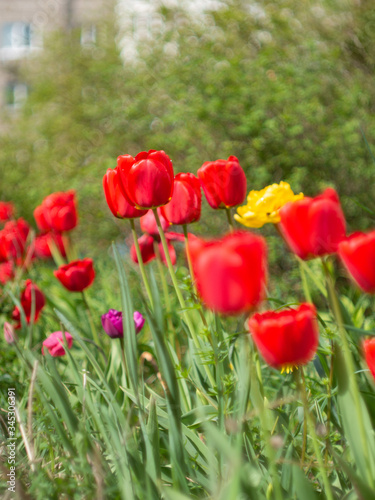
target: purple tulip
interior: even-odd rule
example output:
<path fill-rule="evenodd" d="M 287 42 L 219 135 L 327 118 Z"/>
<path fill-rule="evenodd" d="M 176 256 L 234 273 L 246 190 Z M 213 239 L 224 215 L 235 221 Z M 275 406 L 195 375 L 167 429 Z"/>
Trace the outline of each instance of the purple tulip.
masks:
<path fill-rule="evenodd" d="M 107 335 L 108 335 L 112 338 L 123 338 L 123 331 L 122 312 L 114 309 L 110 309 L 106 314 L 102 315 L 101 319 L 103 328 Z M 135 311 L 133 316 L 134 320 L 136 333 L 140 332 L 144 324 L 145 320 L 142 315 L 142 314 L 137 311 Z"/>

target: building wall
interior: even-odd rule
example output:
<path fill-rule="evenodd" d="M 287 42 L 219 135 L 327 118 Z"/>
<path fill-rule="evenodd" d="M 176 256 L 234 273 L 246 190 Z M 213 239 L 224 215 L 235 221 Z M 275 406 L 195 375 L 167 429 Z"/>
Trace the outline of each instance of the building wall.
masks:
<path fill-rule="evenodd" d="M 83 26 L 85 38 L 90 37 L 90 31 L 94 37 L 95 31 L 90 29 L 103 15 L 103 10 L 112 3 L 108 0 L 0 0 L 0 107 L 17 108 L 27 90 L 18 78 L 18 68 L 23 59 L 43 49 L 43 35 L 49 31 L 57 28 L 68 29 L 72 27 Z"/>

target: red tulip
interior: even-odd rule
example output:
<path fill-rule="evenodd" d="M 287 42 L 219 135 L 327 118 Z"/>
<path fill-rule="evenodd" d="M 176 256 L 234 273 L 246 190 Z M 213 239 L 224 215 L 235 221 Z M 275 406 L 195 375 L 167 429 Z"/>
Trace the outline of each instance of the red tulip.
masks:
<path fill-rule="evenodd" d="M 366 362 L 375 380 L 375 337 L 373 337 L 373 338 L 365 340 L 363 343 L 363 348 Z"/>
<path fill-rule="evenodd" d="M 41 232 L 47 232 L 51 230 L 51 228 L 46 219 L 43 205 L 38 205 L 35 209 L 33 214 L 38 228 Z"/>
<path fill-rule="evenodd" d="M 5 222 L 7 221 L 13 216 L 14 212 L 14 208 L 12 203 L 0 201 L 0 222 Z"/>
<path fill-rule="evenodd" d="M 172 162 L 164 151 L 159 151 L 151 150 L 147 152 L 141 152 L 134 158 L 130 155 L 125 155 L 119 156 L 117 166 L 119 170 L 121 182 L 124 194 L 130 203 L 140 209 L 146 209 L 155 208 L 164 205 L 170 201 L 173 193 L 173 178 L 174 176 Z"/>
<path fill-rule="evenodd" d="M 68 349 L 71 349 L 73 342 L 73 338 L 70 333 L 58 331 L 51 334 L 47 339 L 43 341 L 42 354 L 45 355 L 44 348 L 47 348 L 51 356 L 56 357 L 62 356 L 66 354 L 64 347 L 64 336 L 65 336 Z"/>
<path fill-rule="evenodd" d="M 211 309 L 218 312 L 230 314 L 237 314 L 248 311 L 263 299 L 266 276 L 266 245 L 262 237 L 250 233 L 236 232 L 217 240 L 205 241 L 199 238 L 189 238 L 189 245 L 191 258 L 198 291 L 206 305 Z"/>
<path fill-rule="evenodd" d="M 205 162 L 197 172 L 204 192 L 208 202 L 213 209 L 218 209 L 232 207 L 241 204 L 244 200 L 246 195 L 247 183 L 245 174 L 236 157 L 231 155 L 227 160 L 219 160 L 211 162 Z"/>
<path fill-rule="evenodd" d="M 281 220 L 280 225 L 283 236 L 293 252 L 302 259 L 307 259 L 337 252 L 339 243 L 345 238 L 345 219 L 342 211 L 337 193 L 334 189 L 330 188 L 325 190 L 322 194 L 314 198 L 310 198 L 306 197 L 300 200 L 288 203 L 281 208 L 280 213 Z"/>
<path fill-rule="evenodd" d="M 148 234 L 145 234 L 139 238 L 138 241 L 142 257 L 143 263 L 146 264 L 155 258 L 156 258 L 154 243 L 158 245 L 160 255 L 164 263 L 166 264 L 166 259 L 163 247 L 161 243 L 157 243 L 153 237 Z M 172 245 L 168 242 L 168 248 L 171 261 L 173 265 L 176 263 L 176 254 L 174 249 Z M 131 248 L 130 253 L 131 258 L 134 262 L 138 264 L 138 260 L 134 243 Z"/>
<path fill-rule="evenodd" d="M 1 263 L 0 266 L 0 283 L 4 285 L 6 283 L 14 278 L 14 266 L 12 261 L 6 261 L 8 262 Z"/>
<path fill-rule="evenodd" d="M 140 217 L 146 214 L 147 210 L 139 210 L 128 202 L 124 195 L 120 185 L 119 179 L 120 175 L 117 167 L 114 169 L 108 169 L 103 178 L 103 185 L 105 196 L 108 206 L 115 217 L 130 219 Z"/>
<path fill-rule="evenodd" d="M 358 232 L 353 234 L 339 244 L 338 253 L 345 266 L 352 277 L 363 291 L 370 293 L 375 293 L 375 231 L 366 234 Z"/>
<path fill-rule="evenodd" d="M 66 289 L 73 292 L 81 292 L 91 285 L 95 277 L 95 273 L 92 259 L 84 258 L 86 259 L 73 261 L 69 264 L 60 266 L 54 273 L 55 277 L 59 280 Z"/>
<path fill-rule="evenodd" d="M 168 204 L 161 208 L 162 213 L 167 220 L 172 224 L 184 225 L 198 221 L 200 219 L 201 211 L 201 192 L 199 179 L 190 173 L 180 173 L 175 176 L 174 181 L 174 190 L 172 198 Z"/>
<path fill-rule="evenodd" d="M 52 257 L 51 248 L 52 245 L 55 245 L 59 251 L 62 257 L 66 257 L 66 252 L 61 234 L 50 231 L 48 233 L 36 236 L 34 240 L 34 254 L 36 258 L 43 259 L 48 259 Z"/>
<path fill-rule="evenodd" d="M 159 232 L 156 222 L 154 214 L 152 210 L 149 210 L 145 215 L 141 217 L 140 222 L 141 230 L 155 238 L 160 239 Z M 157 209 L 162 228 L 164 232 L 168 231 L 170 225 L 168 221 L 164 216 L 161 207 Z"/>
<path fill-rule="evenodd" d="M 297 309 L 289 309 L 277 312 L 273 311 L 253 315 L 249 320 L 248 325 L 254 341 L 256 345 L 266 362 L 270 365 L 276 368 L 285 368 L 288 373 L 290 367 L 307 364 L 314 356 L 318 345 L 319 332 L 316 317 L 316 311 L 314 305 L 307 303 L 301 304 Z"/>
<path fill-rule="evenodd" d="M 69 231 L 76 227 L 78 221 L 76 204 L 74 191 L 71 190 L 66 192 L 55 192 L 46 197 L 43 201 L 41 207 L 37 207 L 34 212 L 34 216 L 41 231 L 52 229 L 58 232 L 62 232 Z"/>
<path fill-rule="evenodd" d="M 29 225 L 21 218 L 15 221 L 10 221 L 6 223 L 4 227 L 0 232 L 0 253 L 2 257 L 2 260 L 16 260 L 22 257 L 25 250 L 27 238 L 30 230 Z"/>
<path fill-rule="evenodd" d="M 25 287 L 21 295 L 20 302 L 22 307 L 28 324 L 32 322 L 34 323 L 37 321 L 42 310 L 45 305 L 45 299 L 44 295 L 37 285 L 33 283 L 29 278 L 25 283 Z M 21 317 L 19 308 L 15 307 L 12 316 L 16 323 L 15 329 L 21 328 Z M 32 315 L 33 311 L 34 307 L 34 315 Z"/>

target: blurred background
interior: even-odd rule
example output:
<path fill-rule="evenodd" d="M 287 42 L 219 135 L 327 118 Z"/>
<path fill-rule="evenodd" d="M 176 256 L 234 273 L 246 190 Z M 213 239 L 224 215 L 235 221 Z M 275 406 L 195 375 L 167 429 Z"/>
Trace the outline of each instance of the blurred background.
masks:
<path fill-rule="evenodd" d="M 32 222 L 34 208 L 52 191 L 76 189 L 79 203 L 80 223 L 74 238 L 87 257 L 105 252 L 113 239 L 123 238 L 128 229 L 126 222 L 114 219 L 106 205 L 102 190 L 102 177 L 107 168 L 115 167 L 118 154 L 136 154 L 141 150 L 164 149 L 172 159 L 176 171 L 197 171 L 204 161 L 236 155 L 247 174 L 249 191 L 282 180 L 290 181 L 293 191 L 313 195 L 328 185 L 336 187 L 340 194 L 350 229 L 367 229 L 374 224 L 375 135 L 375 96 L 374 73 L 375 51 L 375 10 L 372 0 L 286 0 L 274 1 L 208 0 L 162 1 L 148 0 L 0 0 L 0 111 L 0 200 L 15 202 L 19 215 Z M 226 228 L 225 214 L 211 210 L 205 201 L 202 220 L 189 230 L 202 234 L 223 232 Z M 284 243 L 280 242 L 270 252 L 278 255 L 277 266 L 283 268 Z M 268 233 L 274 236 L 274 228 L 267 228 Z"/>

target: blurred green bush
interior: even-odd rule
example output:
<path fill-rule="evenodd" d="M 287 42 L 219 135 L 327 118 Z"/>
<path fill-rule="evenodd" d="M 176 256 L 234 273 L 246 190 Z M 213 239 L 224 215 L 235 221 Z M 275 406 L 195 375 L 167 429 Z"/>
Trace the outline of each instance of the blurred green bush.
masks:
<path fill-rule="evenodd" d="M 193 16 L 180 10 L 160 9 L 164 22 L 163 32 L 155 33 L 153 40 L 139 40 L 139 58 L 124 64 L 115 41 L 120 37 L 115 19 L 106 20 L 99 31 L 95 47 L 80 49 L 78 34 L 59 33 L 51 37 L 40 57 L 27 61 L 22 73 L 29 83 L 32 94 L 18 117 L 8 117 L 9 122 L 0 139 L 0 198 L 14 201 L 21 215 L 32 221 L 32 210 L 49 192 L 74 188 L 78 194 L 81 219 L 79 238 L 82 248 L 90 248 L 92 253 L 102 250 L 125 224 L 113 218 L 105 204 L 101 182 L 105 169 L 115 166 L 117 155 L 151 149 L 164 149 L 173 160 L 176 171 L 196 171 L 204 161 L 236 155 L 246 171 L 250 188 L 259 189 L 271 182 L 289 181 L 295 191 L 303 190 L 306 195 L 313 195 L 328 184 L 334 185 L 340 192 L 350 228 L 367 229 L 374 217 L 374 163 L 370 149 L 375 143 L 374 97 L 375 15 L 370 0 L 359 2 L 288 0 L 277 2 L 262 0 L 255 4 L 228 0 L 220 10 Z M 215 213 L 206 206 L 202 222 L 194 228 L 198 232 L 217 231 L 224 220 L 221 213 Z"/>

